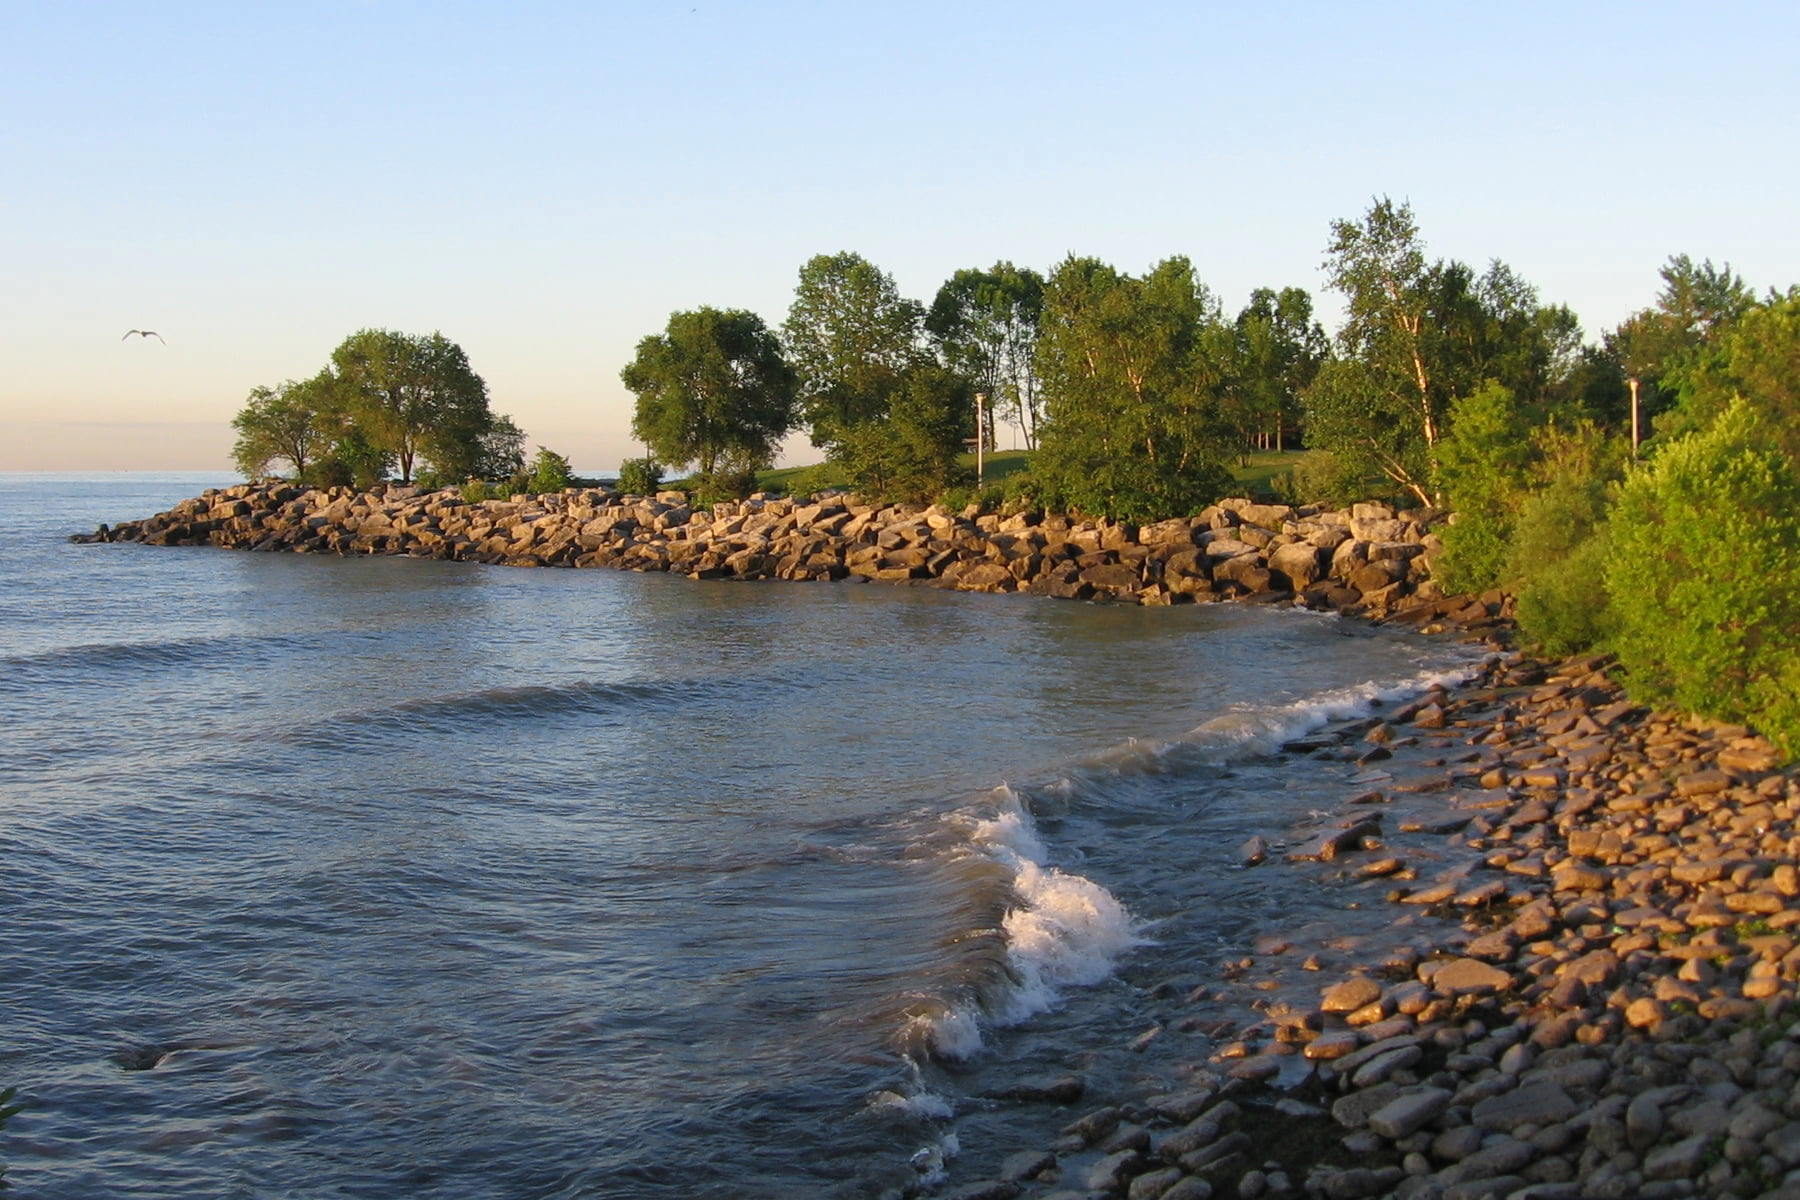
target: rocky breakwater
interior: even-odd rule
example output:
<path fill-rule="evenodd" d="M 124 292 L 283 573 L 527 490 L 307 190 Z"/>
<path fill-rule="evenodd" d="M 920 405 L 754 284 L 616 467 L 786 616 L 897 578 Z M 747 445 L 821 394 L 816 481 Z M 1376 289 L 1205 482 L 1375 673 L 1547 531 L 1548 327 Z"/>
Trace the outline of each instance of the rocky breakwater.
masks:
<path fill-rule="evenodd" d="M 842 494 L 800 499 L 759 497 L 694 509 L 680 492 L 634 497 L 598 487 L 470 503 L 454 489 L 427 493 L 392 485 L 366 492 L 265 482 L 212 490 L 157 515 L 74 536 L 74 541 L 217 546 L 256 551 L 407 555 L 521 566 L 612 567 L 711 578 L 805 580 L 859 578 L 989 592 L 1021 591 L 1057 597 L 1162 604 L 1235 598 L 1377 614 L 1440 596 L 1429 574 L 1440 514 L 1363 503 L 1343 511 L 1225 500 L 1191 517 L 1141 526 L 1036 513 L 1001 514 L 931 507 L 865 504 Z"/>
<path fill-rule="evenodd" d="M 1027 1196 L 1191 1200 L 1208 1197 L 1399 1197 L 1409 1200 L 1800 1196 L 1800 778 L 1752 731 L 1647 712 L 1622 696 L 1600 659 L 1546 664 L 1498 659 L 1482 682 L 1454 693 L 1436 692 L 1305 752 L 1417 770 L 1352 798 L 1317 826 L 1277 832 L 1245 850 L 1246 869 L 1309 871 L 1351 900 L 1336 926 L 1369 914 L 1387 926 L 1348 948 L 1328 931 L 1261 938 L 1254 954 L 1228 963 L 1228 982 L 1196 988 L 1159 1019 L 1155 1045 L 1187 1055 L 1188 1090 L 1094 1109 L 1070 1123 L 1054 1150 L 1017 1156 L 1000 1177 L 957 1188 L 958 1200 Z"/>

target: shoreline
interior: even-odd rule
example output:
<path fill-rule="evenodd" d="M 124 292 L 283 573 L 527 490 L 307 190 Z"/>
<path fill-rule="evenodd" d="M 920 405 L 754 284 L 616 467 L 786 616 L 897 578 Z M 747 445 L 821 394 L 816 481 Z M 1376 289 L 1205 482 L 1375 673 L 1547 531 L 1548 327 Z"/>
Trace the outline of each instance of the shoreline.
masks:
<path fill-rule="evenodd" d="M 154 516 L 70 536 L 75 543 L 130 542 L 162 546 L 206 545 L 249 551 L 409 556 L 523 567 L 602 567 L 683 574 L 696 579 L 868 580 L 984 592 L 1020 592 L 1057 598 L 1157 605 L 1224 600 L 1285 604 L 1378 618 L 1417 605 L 1440 605 L 1427 618 L 1453 617 L 1464 626 L 1493 629 L 1503 614 L 1499 593 L 1447 602 L 1430 574 L 1442 513 L 1363 503 L 1344 510 L 1223 500 L 1193 517 L 1142 525 L 1031 512 L 1001 516 L 972 507 L 953 513 L 938 506 L 861 504 L 855 497 L 758 498 L 694 509 L 679 492 L 644 498 L 595 487 L 469 503 L 454 488 L 424 494 L 410 487 L 308 489 L 275 481 L 210 490 Z"/>
<path fill-rule="evenodd" d="M 1545 663 L 1508 653 L 1468 682 L 1289 745 L 1292 756 L 1349 757 L 1383 775 L 1315 823 L 1254 838 L 1239 852 L 1246 871 L 1301 870 L 1354 906 L 1392 917 L 1383 933 L 1348 946 L 1327 917 L 1302 930 L 1267 931 L 1151 1030 L 1120 1030 L 1121 1041 L 1187 1073 L 1183 1091 L 1083 1109 L 1072 1105 L 1060 1140 L 1012 1154 L 995 1177 L 955 1184 L 939 1195 L 953 1200 L 1256 1197 L 1528 1198 L 1800 1195 L 1800 1011 L 1793 1004 L 1800 967 L 1800 780 L 1766 741 L 1746 730 L 1650 712 L 1623 699 L 1600 657 Z"/>

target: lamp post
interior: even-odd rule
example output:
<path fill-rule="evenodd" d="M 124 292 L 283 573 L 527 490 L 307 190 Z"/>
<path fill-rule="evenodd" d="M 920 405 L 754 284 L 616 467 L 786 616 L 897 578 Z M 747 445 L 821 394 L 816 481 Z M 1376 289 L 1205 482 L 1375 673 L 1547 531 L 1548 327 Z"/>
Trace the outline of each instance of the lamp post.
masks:
<path fill-rule="evenodd" d="M 1635 375 L 1628 378 L 1631 401 L 1632 453 L 1634 460 L 1637 456 L 1640 439 L 1639 380 Z"/>
<path fill-rule="evenodd" d="M 975 432 L 978 490 L 984 486 L 985 411 L 986 393 L 976 392 L 974 396 L 975 410 Z"/>

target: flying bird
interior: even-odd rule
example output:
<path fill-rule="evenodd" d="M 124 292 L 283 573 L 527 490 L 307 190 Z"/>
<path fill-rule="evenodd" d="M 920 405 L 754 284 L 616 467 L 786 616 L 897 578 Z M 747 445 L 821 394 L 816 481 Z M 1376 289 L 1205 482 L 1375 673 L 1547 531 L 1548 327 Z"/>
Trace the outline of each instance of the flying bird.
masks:
<path fill-rule="evenodd" d="M 156 331 L 132 329 L 127 331 L 120 340 L 125 340 L 134 335 L 137 335 L 143 338 L 155 337 L 161 342 L 166 345 L 166 340 Z"/>

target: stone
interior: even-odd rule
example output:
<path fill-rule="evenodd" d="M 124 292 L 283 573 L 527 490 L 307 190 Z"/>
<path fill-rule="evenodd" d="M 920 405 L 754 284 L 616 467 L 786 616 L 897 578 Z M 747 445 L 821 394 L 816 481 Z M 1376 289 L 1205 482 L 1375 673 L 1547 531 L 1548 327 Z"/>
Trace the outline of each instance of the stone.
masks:
<path fill-rule="evenodd" d="M 1658 1148 L 1649 1153 L 1644 1160 L 1644 1174 L 1647 1179 L 1662 1180 L 1692 1179 L 1697 1173 L 1711 1145 L 1712 1137 L 1702 1134 L 1695 1134 L 1671 1145 Z"/>
<path fill-rule="evenodd" d="M 1361 1008 L 1379 999 L 1382 994 L 1382 987 L 1378 982 L 1365 976 L 1353 976 L 1323 990 L 1320 1008 L 1327 1013 L 1347 1013 Z"/>
<path fill-rule="evenodd" d="M 1459 958 L 1446 961 L 1436 968 L 1426 981 L 1439 995 L 1452 997 L 1489 995 L 1510 989 L 1513 980 L 1507 972 L 1473 958 Z"/>
<path fill-rule="evenodd" d="M 1390 1140 L 1399 1140 L 1435 1121 L 1447 1108 L 1453 1094 L 1444 1088 L 1422 1087 L 1399 1095 L 1368 1116 L 1367 1125 L 1374 1132 Z"/>
<path fill-rule="evenodd" d="M 1471 1110 L 1471 1120 L 1477 1127 L 1492 1131 L 1509 1131 L 1527 1123 L 1540 1126 L 1570 1119 L 1580 1108 L 1561 1086 L 1548 1081 L 1525 1083 L 1509 1091 L 1481 1100 Z"/>

